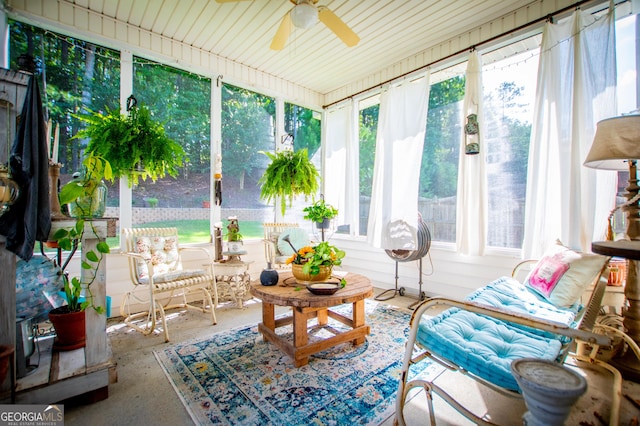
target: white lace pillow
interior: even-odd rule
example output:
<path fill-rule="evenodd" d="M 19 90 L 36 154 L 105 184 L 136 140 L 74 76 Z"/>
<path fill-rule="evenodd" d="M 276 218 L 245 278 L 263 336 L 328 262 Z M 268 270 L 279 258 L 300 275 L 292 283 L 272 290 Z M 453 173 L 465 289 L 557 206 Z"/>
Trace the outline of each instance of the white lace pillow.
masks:
<path fill-rule="evenodd" d="M 170 272 L 176 269 L 179 258 L 177 236 L 171 236 L 164 237 L 160 236 L 141 236 L 135 238 L 135 253 L 141 254 L 145 260 L 151 260 L 153 267 L 154 275 L 163 274 Z M 147 279 L 149 274 L 146 261 L 141 260 L 137 260 L 136 265 L 136 269 L 137 275 L 140 281 Z"/>

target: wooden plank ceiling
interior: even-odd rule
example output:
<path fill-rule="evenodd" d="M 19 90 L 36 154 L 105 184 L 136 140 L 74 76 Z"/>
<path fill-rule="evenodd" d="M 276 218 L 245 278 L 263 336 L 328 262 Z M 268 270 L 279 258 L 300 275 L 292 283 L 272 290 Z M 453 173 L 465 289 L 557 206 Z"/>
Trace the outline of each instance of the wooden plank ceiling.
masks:
<path fill-rule="evenodd" d="M 532 2 L 531 0 L 318 0 L 317 5 L 327 7 L 345 22 L 361 39 L 355 47 L 348 47 L 321 22 L 306 30 L 293 28 L 284 50 L 272 51 L 269 46 L 283 17 L 295 5 L 289 0 L 249 0 L 223 3 L 212 0 L 61 0 L 118 20 L 132 26 L 159 34 L 230 60 L 304 86 L 321 94 L 325 94 L 350 82 L 356 81 L 446 40 L 469 31 L 490 20 L 499 18 Z"/>

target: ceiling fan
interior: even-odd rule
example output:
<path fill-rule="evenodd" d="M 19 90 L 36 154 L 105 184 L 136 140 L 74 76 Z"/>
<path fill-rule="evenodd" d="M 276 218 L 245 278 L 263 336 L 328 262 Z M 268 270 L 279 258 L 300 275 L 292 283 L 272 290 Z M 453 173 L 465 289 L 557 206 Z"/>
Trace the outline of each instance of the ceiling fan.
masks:
<path fill-rule="evenodd" d="M 356 33 L 350 28 L 333 12 L 325 6 L 317 6 L 318 0 L 289 0 L 295 5 L 292 9 L 284 15 L 270 46 L 274 50 L 282 50 L 285 46 L 287 40 L 290 34 L 292 25 L 298 28 L 307 29 L 316 24 L 318 20 L 322 22 L 342 40 L 347 46 L 352 47 L 356 45 L 360 40 Z M 225 3 L 243 1 L 245 0 L 215 0 L 219 3 Z"/>

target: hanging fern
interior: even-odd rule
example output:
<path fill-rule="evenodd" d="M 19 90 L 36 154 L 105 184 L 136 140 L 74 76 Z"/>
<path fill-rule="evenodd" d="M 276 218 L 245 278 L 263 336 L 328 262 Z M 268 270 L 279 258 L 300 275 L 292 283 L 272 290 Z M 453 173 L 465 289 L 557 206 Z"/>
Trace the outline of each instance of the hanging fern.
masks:
<path fill-rule="evenodd" d="M 307 149 L 303 149 L 296 151 L 286 150 L 275 153 L 260 151 L 272 160 L 259 181 L 261 185 L 261 198 L 269 203 L 279 198 L 282 215 L 285 213 L 287 202 L 291 205 L 294 197 L 298 195 L 304 195 L 306 200 L 309 196 L 315 195 L 318 190 L 319 173 L 313 163 L 309 160 Z"/>
<path fill-rule="evenodd" d="M 185 153 L 182 147 L 166 135 L 162 124 L 154 121 L 148 107 L 132 107 L 127 116 L 116 110 L 108 110 L 106 115 L 95 112 L 88 115 L 76 116 L 89 125 L 85 128 L 79 131 L 74 138 L 86 138 L 90 140 L 87 149 L 88 153 L 104 158 L 110 163 L 115 177 L 127 176 L 129 180 L 129 185 L 137 184 L 140 178 L 145 179 L 150 178 L 154 181 L 166 175 L 176 177 L 185 160 Z"/>

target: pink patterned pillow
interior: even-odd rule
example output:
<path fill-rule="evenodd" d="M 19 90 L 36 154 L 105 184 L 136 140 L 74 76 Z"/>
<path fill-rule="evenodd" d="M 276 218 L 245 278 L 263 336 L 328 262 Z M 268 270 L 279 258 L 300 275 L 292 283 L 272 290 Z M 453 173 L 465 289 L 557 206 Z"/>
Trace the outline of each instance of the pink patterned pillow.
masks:
<path fill-rule="evenodd" d="M 593 282 L 608 261 L 609 257 L 595 254 L 583 253 L 572 250 L 557 241 L 545 254 L 526 278 L 524 284 L 558 307 L 569 308 L 575 304 L 589 285 Z"/>
<path fill-rule="evenodd" d="M 528 285 L 536 290 L 541 294 L 547 298 L 549 297 L 556 286 L 565 273 L 570 267 L 569 263 L 564 261 L 562 255 L 559 253 L 555 253 L 552 257 L 546 256 L 539 261 L 529 276 L 528 281 Z"/>

